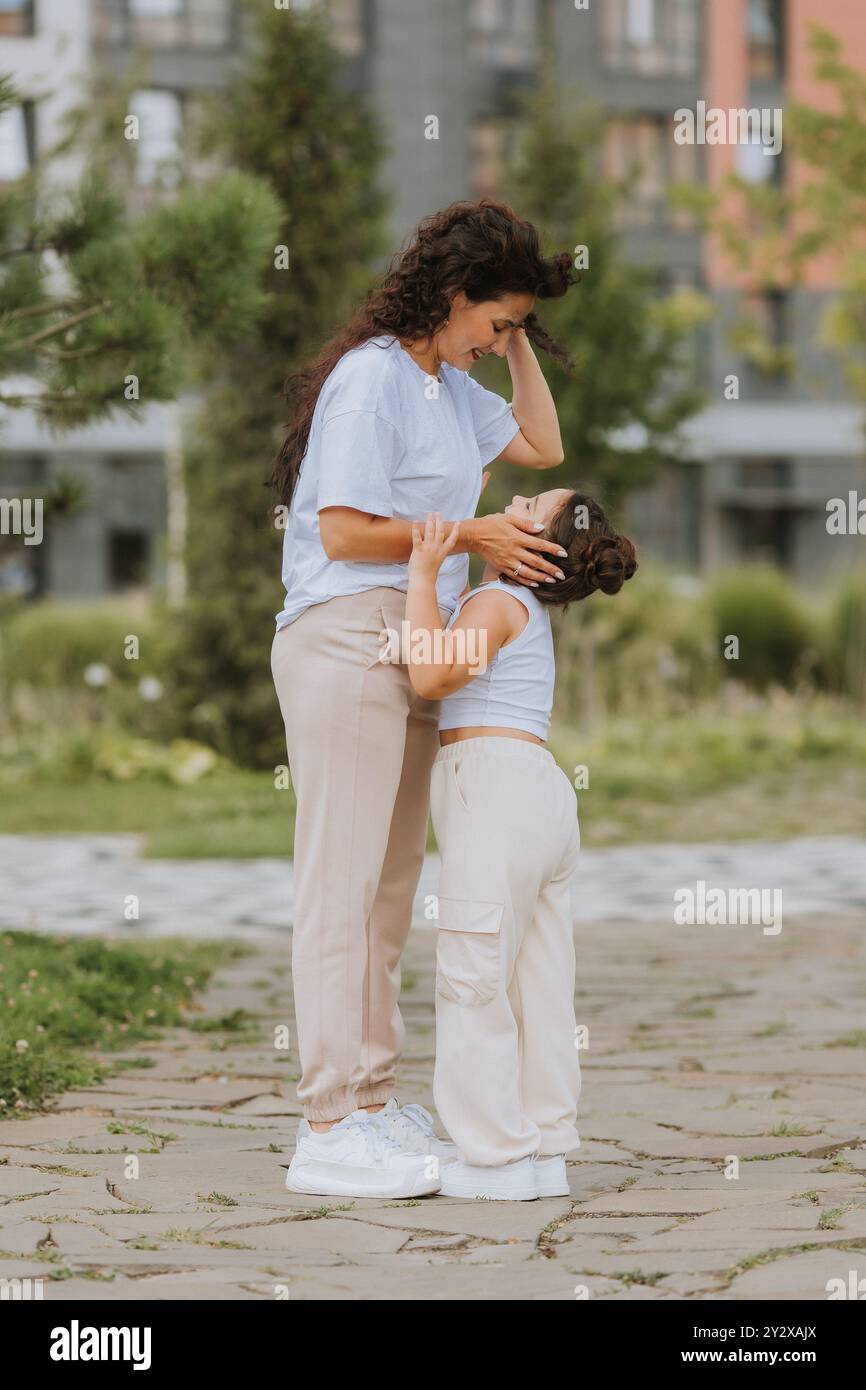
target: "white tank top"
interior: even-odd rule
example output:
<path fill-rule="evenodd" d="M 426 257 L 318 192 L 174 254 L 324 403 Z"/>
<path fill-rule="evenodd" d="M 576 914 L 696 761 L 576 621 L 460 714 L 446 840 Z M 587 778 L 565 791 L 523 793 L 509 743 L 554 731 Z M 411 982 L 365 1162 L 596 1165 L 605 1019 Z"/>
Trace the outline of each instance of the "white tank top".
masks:
<path fill-rule="evenodd" d="M 442 700 L 439 727 L 444 730 L 465 727 L 505 727 L 523 730 L 547 740 L 553 701 L 555 671 L 553 642 L 549 613 L 528 587 L 496 580 L 478 587 L 460 599 L 448 623 L 449 629 L 457 619 L 465 603 L 477 593 L 497 589 L 521 601 L 528 610 L 528 622 L 517 637 L 502 647 L 484 672 L 471 679 L 467 685 Z"/>

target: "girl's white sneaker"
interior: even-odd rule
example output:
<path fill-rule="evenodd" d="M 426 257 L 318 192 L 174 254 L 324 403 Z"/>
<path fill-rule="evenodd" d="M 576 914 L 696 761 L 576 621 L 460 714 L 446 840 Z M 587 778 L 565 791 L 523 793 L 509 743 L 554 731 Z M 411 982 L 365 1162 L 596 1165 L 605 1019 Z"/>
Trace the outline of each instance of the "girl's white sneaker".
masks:
<path fill-rule="evenodd" d="M 313 1195 L 360 1197 L 407 1198 L 431 1194 L 440 1188 L 439 1158 L 434 1155 L 406 1152 L 389 1134 L 386 1126 L 378 1122 L 378 1116 L 358 1109 L 326 1132 L 315 1133 L 304 1120 L 299 1127 L 296 1149 L 286 1176 L 286 1188 L 291 1191 Z"/>
<path fill-rule="evenodd" d="M 452 1142 L 439 1139 L 434 1132 L 433 1116 L 421 1104 L 411 1103 L 400 1107 L 392 1096 L 383 1109 L 375 1113 L 375 1117 L 385 1126 L 390 1134 L 406 1153 L 435 1154 L 443 1164 L 454 1161 L 457 1157 L 457 1146 Z"/>
<path fill-rule="evenodd" d="M 476 1199 L 523 1201 L 534 1200 L 538 1194 L 533 1158 L 527 1157 L 513 1163 L 488 1167 L 472 1166 L 458 1160 L 447 1165 L 442 1171 L 440 1195 Z"/>
<path fill-rule="evenodd" d="M 532 1160 L 536 1181 L 538 1197 L 548 1197 L 569 1196 L 570 1192 L 564 1155 L 537 1156 Z"/>

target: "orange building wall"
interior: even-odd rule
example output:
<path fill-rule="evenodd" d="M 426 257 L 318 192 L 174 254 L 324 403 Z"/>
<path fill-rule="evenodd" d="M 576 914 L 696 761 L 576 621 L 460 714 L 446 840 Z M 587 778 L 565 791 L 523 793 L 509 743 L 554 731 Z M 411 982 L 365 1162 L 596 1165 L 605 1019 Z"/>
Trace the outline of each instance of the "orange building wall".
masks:
<path fill-rule="evenodd" d="M 843 43 L 845 62 L 866 72 L 866 0 L 787 0 L 785 16 L 785 77 L 782 105 L 791 100 L 831 110 L 832 102 L 824 85 L 812 79 L 813 61 L 808 45 L 809 24 L 813 22 L 835 34 Z M 727 109 L 749 106 L 748 60 L 746 30 L 747 0 L 707 0 L 705 12 L 705 64 L 707 105 Z M 727 261 L 718 239 L 710 235 L 705 240 L 704 270 L 709 287 L 735 286 L 741 279 Z M 736 147 L 732 145 L 705 146 L 707 182 L 716 189 L 736 167 Z M 835 282 L 833 258 L 816 256 L 805 270 L 804 287 L 816 290 L 830 290 Z M 812 177 L 809 167 L 793 163 L 786 155 L 786 186 L 794 192 Z M 725 205 L 725 215 L 736 215 L 736 203 L 731 199 Z"/>
<path fill-rule="evenodd" d="M 843 43 L 842 60 L 849 66 L 866 72 L 866 2 L 862 0 L 787 0 L 786 17 L 788 28 L 786 63 L 786 89 L 791 100 L 821 109 L 832 110 L 833 104 L 825 85 L 813 79 L 814 61 L 808 47 L 809 25 L 815 23 L 834 34 Z M 835 282 L 835 264 L 830 256 L 813 258 L 807 267 L 805 281 L 807 288 L 818 290 L 830 290 Z M 812 176 L 808 166 L 794 164 L 790 175 L 792 191 L 801 188 Z"/>

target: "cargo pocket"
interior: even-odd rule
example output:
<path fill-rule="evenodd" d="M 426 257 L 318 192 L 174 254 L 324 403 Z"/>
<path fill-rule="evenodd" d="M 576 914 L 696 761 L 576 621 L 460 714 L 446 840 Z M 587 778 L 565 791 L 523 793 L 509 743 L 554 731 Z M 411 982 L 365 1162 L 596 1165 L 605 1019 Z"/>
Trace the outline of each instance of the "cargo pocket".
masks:
<path fill-rule="evenodd" d="M 436 990 L 443 998 L 459 1005 L 476 1006 L 489 1002 L 496 996 L 500 978 L 500 930 L 504 906 L 499 903 L 439 897 Z"/>

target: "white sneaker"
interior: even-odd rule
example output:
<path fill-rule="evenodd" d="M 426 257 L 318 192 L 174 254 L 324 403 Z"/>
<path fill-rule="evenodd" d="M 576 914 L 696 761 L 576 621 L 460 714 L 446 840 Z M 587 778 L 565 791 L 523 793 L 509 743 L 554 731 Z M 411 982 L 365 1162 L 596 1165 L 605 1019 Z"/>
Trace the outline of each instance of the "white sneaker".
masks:
<path fill-rule="evenodd" d="M 524 1201 L 537 1199 L 538 1191 L 533 1159 L 527 1157 L 512 1163 L 488 1167 L 469 1165 L 460 1161 L 449 1163 L 442 1171 L 440 1195 L 478 1199 Z"/>
<path fill-rule="evenodd" d="M 536 1181 L 538 1196 L 545 1197 L 570 1196 L 570 1191 L 564 1154 L 553 1156 L 534 1156 L 533 1165 Z"/>
<path fill-rule="evenodd" d="M 452 1142 L 439 1139 L 435 1134 L 433 1117 L 422 1105 L 413 1103 L 400 1107 L 392 1096 L 383 1109 L 375 1113 L 375 1118 L 383 1123 L 392 1137 L 406 1153 L 435 1154 L 443 1163 L 456 1161 L 458 1147 Z"/>
<path fill-rule="evenodd" d="M 313 1132 L 305 1121 L 299 1127 L 296 1149 L 286 1176 L 287 1190 L 306 1194 L 357 1197 L 409 1198 L 438 1192 L 440 1186 L 439 1159 L 435 1155 L 406 1153 L 390 1135 L 386 1126 L 378 1123 L 378 1116 L 358 1109 L 326 1132 Z"/>

